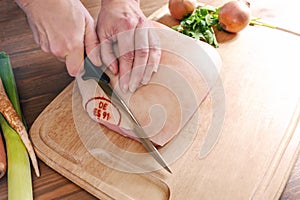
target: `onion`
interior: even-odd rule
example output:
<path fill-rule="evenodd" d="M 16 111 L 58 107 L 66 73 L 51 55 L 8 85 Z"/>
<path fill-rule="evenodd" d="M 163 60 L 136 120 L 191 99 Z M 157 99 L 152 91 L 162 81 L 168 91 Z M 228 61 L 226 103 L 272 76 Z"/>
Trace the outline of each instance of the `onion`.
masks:
<path fill-rule="evenodd" d="M 171 16 L 179 20 L 183 19 L 184 16 L 193 12 L 195 8 L 194 2 L 189 0 L 169 0 L 169 4 L 168 5 Z"/>
<path fill-rule="evenodd" d="M 234 33 L 236 33 L 248 26 L 251 19 L 250 4 L 246 2 L 238 0 L 236 1 L 230 1 L 225 4 L 220 8 L 218 16 L 219 23 L 222 28 L 226 31 Z"/>

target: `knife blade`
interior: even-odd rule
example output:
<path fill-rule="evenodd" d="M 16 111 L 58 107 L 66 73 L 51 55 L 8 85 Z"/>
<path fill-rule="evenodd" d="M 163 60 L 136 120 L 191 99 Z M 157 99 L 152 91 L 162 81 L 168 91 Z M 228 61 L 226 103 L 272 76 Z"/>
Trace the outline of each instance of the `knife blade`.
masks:
<path fill-rule="evenodd" d="M 115 91 L 112 87 L 110 83 L 110 77 L 103 71 L 102 67 L 98 67 L 93 64 L 87 56 L 86 56 L 84 60 L 84 66 L 85 72 L 82 76 L 82 79 L 85 80 L 90 79 L 94 79 L 102 89 L 111 101 L 120 109 L 124 111 L 128 118 L 131 122 L 133 126 L 133 131 L 148 152 L 162 167 L 170 173 L 172 173 L 171 169 L 169 168 L 164 159 L 157 149 L 150 140 L 142 127 L 130 109 L 122 99 Z"/>

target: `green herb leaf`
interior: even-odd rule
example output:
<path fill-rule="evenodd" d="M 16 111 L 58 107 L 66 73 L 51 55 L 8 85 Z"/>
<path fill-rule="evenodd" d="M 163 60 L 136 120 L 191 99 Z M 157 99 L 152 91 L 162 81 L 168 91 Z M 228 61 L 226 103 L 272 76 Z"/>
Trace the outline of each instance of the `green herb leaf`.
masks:
<path fill-rule="evenodd" d="M 175 30 L 195 39 L 204 41 L 211 45 L 215 47 L 218 47 L 218 43 L 216 39 L 213 27 L 217 27 L 218 23 L 218 15 L 219 10 L 209 6 L 204 6 L 202 7 L 197 7 L 194 11 L 194 12 L 189 15 L 185 16 L 181 21 L 179 25 L 172 27 Z"/>

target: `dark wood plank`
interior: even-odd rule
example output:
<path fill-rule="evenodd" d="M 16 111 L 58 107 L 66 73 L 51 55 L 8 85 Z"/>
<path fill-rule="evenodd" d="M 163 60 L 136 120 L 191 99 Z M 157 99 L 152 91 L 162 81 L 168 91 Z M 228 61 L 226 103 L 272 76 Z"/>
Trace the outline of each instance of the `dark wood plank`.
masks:
<path fill-rule="evenodd" d="M 31 125 L 38 115 L 57 95 L 60 92 L 74 79 L 68 75 L 64 63 L 58 61 L 57 59 L 50 55 L 41 51 L 39 47 L 34 41 L 25 16 L 21 9 L 13 1 L 3 0 L 1 2 L 0 14 L 0 25 L 1 29 L 0 34 L 0 51 L 3 51 L 9 54 L 12 66 L 13 66 L 15 77 L 19 93 L 21 104 L 25 118 L 29 126 Z"/>

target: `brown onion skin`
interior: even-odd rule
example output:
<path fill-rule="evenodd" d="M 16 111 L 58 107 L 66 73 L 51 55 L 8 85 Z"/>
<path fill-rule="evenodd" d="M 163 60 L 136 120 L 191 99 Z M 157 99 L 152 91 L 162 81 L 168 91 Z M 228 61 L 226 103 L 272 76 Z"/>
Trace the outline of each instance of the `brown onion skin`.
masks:
<path fill-rule="evenodd" d="M 239 32 L 249 25 L 251 18 L 250 4 L 246 2 L 238 0 L 234 0 L 226 3 L 220 8 L 218 16 L 219 23 L 222 28 L 226 31 L 228 32 L 235 33 Z"/>
<path fill-rule="evenodd" d="M 193 12 L 195 8 L 195 6 L 193 2 L 188 0 L 169 0 L 169 2 L 168 6 L 171 16 L 178 20 L 182 20 L 184 16 Z"/>

